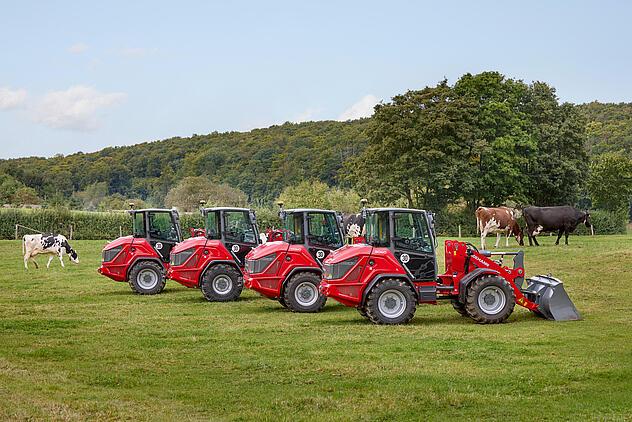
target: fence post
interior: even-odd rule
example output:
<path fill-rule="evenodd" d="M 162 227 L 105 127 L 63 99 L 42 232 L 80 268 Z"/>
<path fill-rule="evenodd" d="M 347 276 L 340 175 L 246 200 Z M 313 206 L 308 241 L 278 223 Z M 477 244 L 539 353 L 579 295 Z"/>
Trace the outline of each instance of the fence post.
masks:
<path fill-rule="evenodd" d="M 15 240 L 18 240 L 18 230 L 19 226 L 17 223 L 15 226 Z"/>
<path fill-rule="evenodd" d="M 462 233 L 461 226 L 459 223 L 458 228 L 458 237 L 460 238 L 462 237 Z"/>
<path fill-rule="evenodd" d="M 71 223 L 70 228 L 70 240 L 73 240 L 73 226 Z"/>
<path fill-rule="evenodd" d="M 119 237 L 122 237 L 122 226 L 119 226 Z"/>

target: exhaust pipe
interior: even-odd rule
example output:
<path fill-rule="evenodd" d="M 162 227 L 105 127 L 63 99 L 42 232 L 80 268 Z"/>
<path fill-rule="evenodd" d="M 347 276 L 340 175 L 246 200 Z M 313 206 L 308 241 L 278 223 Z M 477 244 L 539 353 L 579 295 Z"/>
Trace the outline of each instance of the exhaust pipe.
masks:
<path fill-rule="evenodd" d="M 576 320 L 581 320 L 581 316 L 577 310 L 564 289 L 562 281 L 549 275 L 540 275 L 527 279 L 527 288 L 522 291 L 527 298 L 538 305 L 537 314 L 549 320 L 561 321 Z"/>

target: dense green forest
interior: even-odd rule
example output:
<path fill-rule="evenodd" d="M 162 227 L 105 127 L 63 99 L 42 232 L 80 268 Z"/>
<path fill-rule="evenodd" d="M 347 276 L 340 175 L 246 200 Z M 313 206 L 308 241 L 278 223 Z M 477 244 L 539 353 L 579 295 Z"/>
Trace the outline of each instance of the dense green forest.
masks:
<path fill-rule="evenodd" d="M 373 118 L 345 122 L 329 121 L 290 123 L 245 132 L 209 133 L 121 147 L 110 147 L 97 152 L 47 158 L 31 157 L 0 161 L 0 202 L 17 205 L 35 203 L 86 210 L 125 209 L 129 200 L 154 206 L 173 205 L 189 201 L 192 208 L 196 198 L 216 185 L 217 202 L 270 206 L 279 196 L 292 203 L 301 203 L 296 194 L 328 202 L 339 201 L 348 209 L 350 197 L 367 196 L 372 203 L 395 204 L 441 210 L 459 207 L 470 211 L 478 205 L 517 204 L 553 205 L 570 204 L 616 212 L 629 208 L 632 189 L 632 103 L 606 104 L 595 102 L 578 105 L 559 102 L 554 88 L 543 82 L 525 83 L 493 71 L 474 75 L 466 74 L 452 85 L 443 80 L 433 86 L 400 94 L 377 106 Z M 334 195 L 322 195 L 323 185 L 338 188 Z"/>

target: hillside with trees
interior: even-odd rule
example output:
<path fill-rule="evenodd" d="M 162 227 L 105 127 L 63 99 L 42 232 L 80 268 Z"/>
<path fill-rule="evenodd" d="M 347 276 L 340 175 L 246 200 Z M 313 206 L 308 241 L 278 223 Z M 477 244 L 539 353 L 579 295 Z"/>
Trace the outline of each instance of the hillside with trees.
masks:
<path fill-rule="evenodd" d="M 368 197 L 373 204 L 393 204 L 431 209 L 441 213 L 456 211 L 469 215 L 478 205 L 519 204 L 550 205 L 571 204 L 621 213 L 628 209 L 632 192 L 632 104 L 604 104 L 595 102 L 579 105 L 559 102 L 554 88 L 543 82 L 526 83 L 492 71 L 475 75 L 465 74 L 453 84 L 443 81 L 431 86 L 397 95 L 377 106 L 373 118 L 345 122 L 329 121 L 290 123 L 244 132 L 213 133 L 105 149 L 97 152 L 47 158 L 32 157 L 0 161 L 0 202 L 17 205 L 42 203 L 45 207 L 102 210 L 126 208 L 130 200 L 140 205 L 177 206 L 193 210 L 200 198 L 210 203 L 269 207 L 279 197 L 289 204 L 333 207 L 348 210 L 360 195 Z"/>

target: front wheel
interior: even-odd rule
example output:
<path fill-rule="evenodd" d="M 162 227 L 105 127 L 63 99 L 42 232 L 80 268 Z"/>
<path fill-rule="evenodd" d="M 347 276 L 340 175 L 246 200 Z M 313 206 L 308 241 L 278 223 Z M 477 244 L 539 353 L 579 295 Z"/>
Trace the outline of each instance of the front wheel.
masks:
<path fill-rule="evenodd" d="M 368 296 L 365 309 L 369 320 L 376 324 L 404 324 L 409 322 L 413 317 L 416 310 L 416 299 L 413 291 L 409 285 L 401 280 L 393 279 L 387 279 L 380 282 L 373 287 Z"/>
<path fill-rule="evenodd" d="M 313 273 L 307 272 L 303 272 L 295 275 L 288 281 L 283 294 L 283 299 L 288 309 L 294 312 L 298 312 L 309 313 L 318 312 L 324 307 L 327 298 L 319 292 L 318 287 L 321 281 L 320 277 Z"/>
<path fill-rule="evenodd" d="M 466 309 L 470 317 L 479 324 L 492 324 L 501 323 L 507 320 L 513 311 L 515 304 L 515 294 L 510 284 L 503 278 L 499 276 L 483 276 L 473 282 L 467 291 L 466 300 Z"/>
<path fill-rule="evenodd" d="M 205 299 L 209 301 L 214 301 L 223 302 L 236 300 L 240 295 L 243 289 L 243 275 L 236 269 L 229 265 L 217 264 L 206 271 L 203 276 L 200 288 Z"/>
<path fill-rule="evenodd" d="M 161 293 L 163 291 L 166 284 L 166 280 L 163 266 L 153 261 L 141 261 L 135 265 L 129 273 L 128 278 L 128 282 L 133 292 L 143 295 L 153 295 Z"/>
<path fill-rule="evenodd" d="M 451 299 L 451 303 L 455 311 L 457 311 L 460 315 L 465 317 L 469 317 L 465 304 L 461 303 L 461 302 L 455 299 Z"/>

